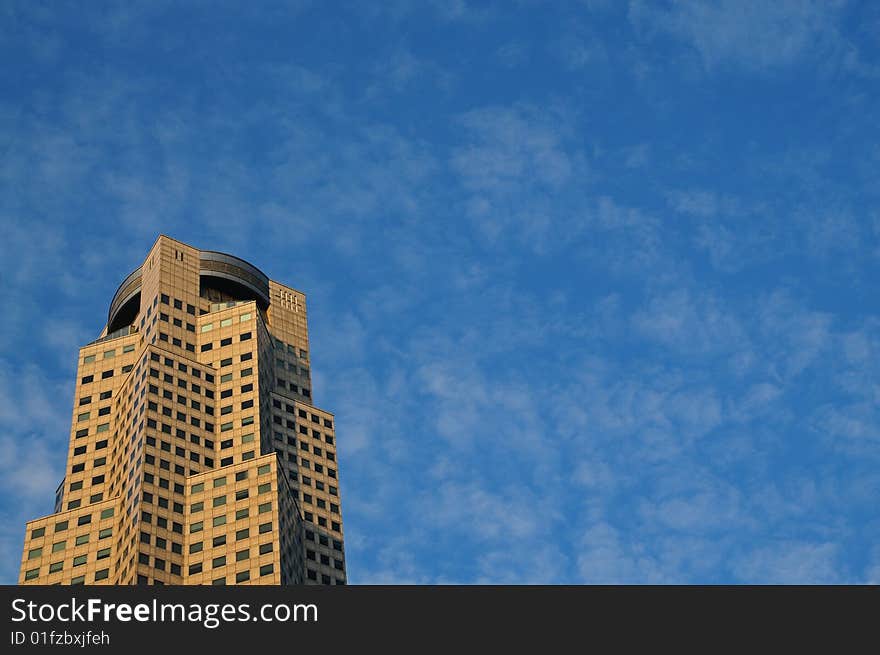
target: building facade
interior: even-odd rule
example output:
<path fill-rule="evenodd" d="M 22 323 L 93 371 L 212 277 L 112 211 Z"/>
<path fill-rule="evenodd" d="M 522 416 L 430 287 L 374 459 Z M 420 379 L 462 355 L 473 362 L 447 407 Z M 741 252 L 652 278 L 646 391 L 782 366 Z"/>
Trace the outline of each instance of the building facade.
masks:
<path fill-rule="evenodd" d="M 25 584 L 344 584 L 346 580 L 334 416 L 313 405 L 305 295 L 270 279 L 250 263 L 228 254 L 199 250 L 163 235 L 158 238 L 142 264 L 122 282 L 111 302 L 106 326 L 97 340 L 80 348 L 66 474 L 56 493 L 55 513 L 27 523 L 19 583 Z"/>

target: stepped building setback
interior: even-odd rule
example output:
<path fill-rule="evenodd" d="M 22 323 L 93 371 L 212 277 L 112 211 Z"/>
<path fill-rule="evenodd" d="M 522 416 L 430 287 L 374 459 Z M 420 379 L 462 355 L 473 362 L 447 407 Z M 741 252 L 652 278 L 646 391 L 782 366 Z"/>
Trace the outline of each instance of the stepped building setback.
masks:
<path fill-rule="evenodd" d="M 27 523 L 19 583 L 24 584 L 345 584 L 346 578 L 334 416 L 313 405 L 305 295 L 270 279 L 249 262 L 224 253 L 204 251 L 160 235 L 143 263 L 122 282 L 110 304 L 107 323 L 98 339 L 80 348 L 66 474 L 56 493 L 55 513 Z"/>

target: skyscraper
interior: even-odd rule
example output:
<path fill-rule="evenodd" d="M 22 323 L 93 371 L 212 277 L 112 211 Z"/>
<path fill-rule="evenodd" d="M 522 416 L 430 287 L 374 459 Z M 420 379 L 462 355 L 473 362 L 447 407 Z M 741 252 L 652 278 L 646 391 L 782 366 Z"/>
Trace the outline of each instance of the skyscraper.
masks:
<path fill-rule="evenodd" d="M 250 263 L 225 253 L 203 251 L 160 235 L 143 262 L 122 283 L 111 300 L 107 322 L 98 339 L 80 348 L 66 474 L 56 493 L 55 513 L 27 523 L 19 582 L 25 584 L 344 584 L 346 579 L 333 414 L 313 406 L 305 295 L 270 279 Z"/>

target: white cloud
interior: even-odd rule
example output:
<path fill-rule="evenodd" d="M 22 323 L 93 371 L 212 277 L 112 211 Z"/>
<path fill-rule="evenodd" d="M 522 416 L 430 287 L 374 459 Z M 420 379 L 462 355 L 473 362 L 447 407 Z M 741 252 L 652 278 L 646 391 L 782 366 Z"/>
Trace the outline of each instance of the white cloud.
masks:
<path fill-rule="evenodd" d="M 603 522 L 590 526 L 583 534 L 580 541 L 581 547 L 577 562 L 582 582 L 588 584 L 656 584 L 669 581 L 669 576 L 662 571 L 656 558 L 649 553 L 645 544 L 629 539 L 608 523 Z"/>
<path fill-rule="evenodd" d="M 839 571 L 838 556 L 839 546 L 829 542 L 781 541 L 768 545 L 759 547 L 743 555 L 734 562 L 733 569 L 740 582 L 746 583 L 775 584 L 838 584 L 848 581 Z"/>
<path fill-rule="evenodd" d="M 711 70 L 723 65 L 731 65 L 749 70 L 763 71 L 789 65 L 804 57 L 839 55 L 842 47 L 837 25 L 843 3 L 814 0 L 781 0 L 769 3 L 758 0 L 725 0 L 709 3 L 686 0 L 669 4 L 663 7 L 640 0 L 632 0 L 629 9 L 630 20 L 641 35 L 650 36 L 659 33 L 669 34 L 689 44 L 698 53 L 705 68 Z"/>

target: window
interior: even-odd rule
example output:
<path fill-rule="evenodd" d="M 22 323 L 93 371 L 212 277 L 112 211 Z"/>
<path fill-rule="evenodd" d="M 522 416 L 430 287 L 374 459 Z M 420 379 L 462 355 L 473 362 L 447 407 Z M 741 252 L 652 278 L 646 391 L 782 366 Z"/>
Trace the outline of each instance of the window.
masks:
<path fill-rule="evenodd" d="M 249 559 L 249 549 L 246 549 L 236 552 L 236 561 L 243 561 Z"/>
<path fill-rule="evenodd" d="M 52 573 L 60 571 L 63 569 L 63 561 L 60 562 L 52 563 L 49 568 L 49 573 Z"/>
<path fill-rule="evenodd" d="M 84 356 L 83 363 L 91 363 L 95 361 L 95 354 Z"/>
<path fill-rule="evenodd" d="M 28 559 L 34 559 L 39 558 L 42 554 L 42 547 L 38 548 L 37 548 L 29 550 L 28 555 Z"/>
<path fill-rule="evenodd" d="M 109 576 L 109 568 L 97 571 L 96 571 L 94 579 L 95 581 L 107 579 Z"/>
<path fill-rule="evenodd" d="M 81 384 L 85 384 L 92 383 L 94 379 L 94 375 L 89 375 L 81 378 Z"/>
<path fill-rule="evenodd" d="M 223 556 L 213 558 L 212 563 L 212 568 L 218 568 L 226 565 L 226 558 L 227 557 Z"/>
<path fill-rule="evenodd" d="M 193 564 L 189 566 L 188 572 L 191 576 L 192 575 L 203 572 L 202 571 L 202 563 L 196 563 L 198 564 Z"/>
<path fill-rule="evenodd" d="M 35 578 L 38 577 L 39 573 L 39 568 L 35 568 L 37 569 L 32 569 L 27 571 L 25 574 L 25 580 L 30 580 Z"/>
<path fill-rule="evenodd" d="M 249 528 L 247 528 L 236 531 L 236 539 L 237 541 L 241 540 L 246 539 L 249 537 Z"/>
<path fill-rule="evenodd" d="M 111 548 L 105 548 L 97 551 L 96 559 L 99 560 L 105 559 L 109 557 L 111 553 Z"/>
<path fill-rule="evenodd" d="M 259 570 L 260 572 L 260 576 L 263 576 L 271 574 L 274 572 L 274 565 L 272 563 L 261 566 Z"/>
<path fill-rule="evenodd" d="M 39 528 L 32 530 L 31 537 L 33 539 L 41 537 L 43 537 L 45 533 L 45 528 Z"/>
<path fill-rule="evenodd" d="M 236 574 L 236 581 L 237 583 L 246 581 L 250 579 L 250 571 L 243 571 Z"/>

